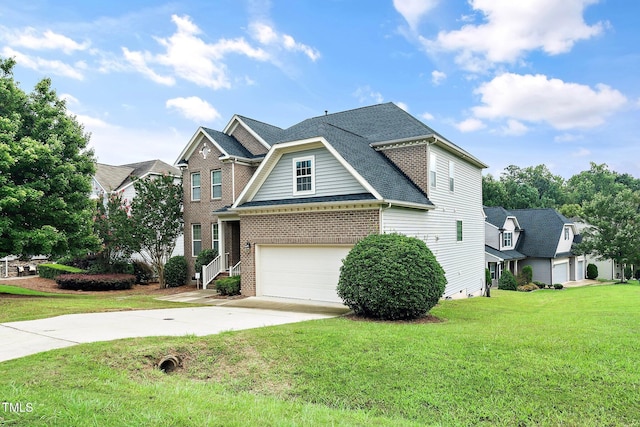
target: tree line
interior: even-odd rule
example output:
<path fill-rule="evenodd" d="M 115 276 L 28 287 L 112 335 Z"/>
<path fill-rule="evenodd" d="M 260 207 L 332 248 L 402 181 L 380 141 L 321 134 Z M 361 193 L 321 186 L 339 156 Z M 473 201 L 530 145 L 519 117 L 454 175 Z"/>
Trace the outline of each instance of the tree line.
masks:
<path fill-rule="evenodd" d="M 589 170 L 583 171 L 565 180 L 560 176 L 552 174 L 545 165 L 541 165 L 522 168 L 514 165 L 507 166 L 498 179 L 489 174 L 483 177 L 483 202 L 485 206 L 501 206 L 507 209 L 536 208 L 554 208 L 566 217 L 576 219 L 586 224 L 583 234 L 583 240 L 574 247 L 577 253 L 590 253 L 601 259 L 611 259 L 625 266 L 640 266 L 640 247 L 637 243 L 640 238 L 640 180 L 627 173 L 621 174 L 611 170 L 606 164 L 598 164 L 591 162 Z"/>

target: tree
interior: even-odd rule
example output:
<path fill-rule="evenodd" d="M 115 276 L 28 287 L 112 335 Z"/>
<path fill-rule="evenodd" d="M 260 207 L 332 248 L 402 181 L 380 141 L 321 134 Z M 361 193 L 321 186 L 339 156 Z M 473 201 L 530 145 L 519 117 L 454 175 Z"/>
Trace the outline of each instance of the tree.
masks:
<path fill-rule="evenodd" d="M 482 177 L 483 203 L 484 206 L 501 206 L 503 207 L 507 205 L 508 198 L 504 183 L 499 180 L 497 180 L 490 174 Z"/>
<path fill-rule="evenodd" d="M 95 162 L 92 151 L 87 149 L 89 136 L 75 118 L 67 114 L 65 101 L 58 98 L 49 79 L 41 80 L 30 95 L 23 92 L 13 78 L 14 59 L 0 59 L 0 255 L 60 255 L 84 252 L 95 249 L 99 243 L 92 230 L 93 204 L 89 197 Z"/>
<path fill-rule="evenodd" d="M 170 258 L 175 247 L 177 237 L 181 235 L 183 231 L 182 204 L 182 184 L 174 182 L 176 178 L 166 175 L 153 178 L 138 179 L 134 183 L 136 194 L 131 204 L 131 218 L 134 228 L 133 239 L 136 243 L 135 251 L 139 252 L 144 259 L 156 269 L 161 287 L 166 286 L 164 274 L 164 266 Z"/>
<path fill-rule="evenodd" d="M 624 188 L 623 184 L 617 182 L 617 176 L 616 172 L 610 171 L 606 164 L 598 164 L 591 162 L 589 171 L 583 171 L 571 177 L 567 182 L 567 198 L 569 203 L 577 204 L 582 206 L 586 203 L 592 201 L 598 193 L 614 194 Z"/>
<path fill-rule="evenodd" d="M 136 244 L 132 239 L 134 232 L 133 222 L 130 217 L 130 207 L 127 201 L 122 199 L 122 193 L 112 193 L 108 195 L 103 195 L 98 199 L 96 209 L 96 215 L 94 221 L 94 229 L 102 244 L 102 249 L 99 254 L 105 264 L 109 264 L 124 259 L 128 259 L 134 250 Z"/>
<path fill-rule="evenodd" d="M 578 246 L 578 250 L 583 253 L 592 253 L 601 259 L 611 259 L 622 265 L 638 263 L 640 259 L 640 250 L 637 243 L 640 238 L 640 192 L 634 192 L 626 188 L 616 194 L 596 194 L 593 200 L 585 204 L 584 209 L 585 219 L 589 225 L 583 233 L 583 240 Z"/>

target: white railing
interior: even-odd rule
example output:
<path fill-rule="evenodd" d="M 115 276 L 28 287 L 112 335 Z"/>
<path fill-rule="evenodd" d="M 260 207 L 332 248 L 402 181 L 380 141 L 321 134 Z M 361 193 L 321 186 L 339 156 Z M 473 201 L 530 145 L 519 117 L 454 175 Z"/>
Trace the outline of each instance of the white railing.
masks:
<path fill-rule="evenodd" d="M 232 266 L 229 270 L 229 275 L 230 277 L 237 276 L 241 274 L 241 262 L 239 261 L 236 265 Z"/>
<path fill-rule="evenodd" d="M 222 271 L 221 266 L 221 256 L 217 256 L 212 262 L 207 265 L 202 267 L 202 281 L 203 289 L 207 289 L 207 285 L 212 282 L 215 277 Z"/>

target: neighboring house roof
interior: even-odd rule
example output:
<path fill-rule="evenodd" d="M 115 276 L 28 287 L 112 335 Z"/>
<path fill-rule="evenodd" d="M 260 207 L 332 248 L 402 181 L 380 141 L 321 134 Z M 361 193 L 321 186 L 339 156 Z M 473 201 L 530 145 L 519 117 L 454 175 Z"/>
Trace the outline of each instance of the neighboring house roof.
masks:
<path fill-rule="evenodd" d="M 105 191 L 111 192 L 120 190 L 132 184 L 134 178 L 142 178 L 151 174 L 159 175 L 166 174 L 173 176 L 180 176 L 180 170 L 160 160 L 151 160 L 147 161 L 117 166 L 96 163 L 96 170 L 95 179 Z"/>
<path fill-rule="evenodd" d="M 502 260 L 514 260 L 525 259 L 527 256 L 515 250 L 509 250 L 501 251 L 491 247 L 485 244 L 485 252 L 498 258 Z"/>
<path fill-rule="evenodd" d="M 484 206 L 483 209 L 486 217 L 486 221 L 500 229 L 504 226 L 507 218 L 515 215 L 502 207 L 488 207 Z"/>
<path fill-rule="evenodd" d="M 557 247 L 563 233 L 565 225 L 572 225 L 573 223 L 554 209 L 550 208 L 544 208 L 540 209 L 515 209 L 510 211 L 513 215 L 517 217 L 520 224 L 526 231 L 520 236 L 516 250 L 525 254 L 529 257 L 542 258 L 553 258 L 561 254 L 556 254 Z"/>

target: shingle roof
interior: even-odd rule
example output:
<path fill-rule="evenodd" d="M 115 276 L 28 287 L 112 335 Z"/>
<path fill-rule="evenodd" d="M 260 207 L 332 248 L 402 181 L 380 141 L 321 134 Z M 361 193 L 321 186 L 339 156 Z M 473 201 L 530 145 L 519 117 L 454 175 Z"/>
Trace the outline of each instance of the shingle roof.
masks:
<path fill-rule="evenodd" d="M 132 182 L 132 177 L 141 177 L 150 173 L 157 174 L 167 174 L 176 176 L 180 176 L 180 170 L 160 160 L 152 160 L 118 166 L 96 163 L 96 171 L 95 178 L 106 191 L 114 191 L 123 187 Z"/>
<path fill-rule="evenodd" d="M 279 127 L 275 126 L 259 121 L 246 117 L 238 115 L 238 117 L 260 136 L 262 137 L 267 144 L 272 145 L 277 141 L 281 139 L 285 131 Z"/>
<path fill-rule="evenodd" d="M 518 244 L 516 249 L 530 257 L 543 258 L 554 258 L 556 255 L 556 250 L 564 229 L 565 225 L 573 223 L 554 209 L 548 208 L 541 209 L 515 209 L 510 211 L 516 218 L 525 231 L 523 235 L 519 238 Z"/>
<path fill-rule="evenodd" d="M 359 201 L 376 200 L 370 193 L 361 193 L 359 194 L 338 195 L 332 196 L 325 196 L 301 198 L 276 200 L 256 201 L 249 202 L 242 204 L 242 207 L 257 207 L 266 206 L 287 205 L 303 203 L 315 203 L 332 202 L 355 201 Z"/>
<path fill-rule="evenodd" d="M 252 158 L 256 157 L 248 150 L 234 137 L 221 132 L 204 127 L 202 127 L 203 131 L 209 135 L 228 155 L 246 158 Z M 263 157 L 262 155 L 257 157 Z"/>
<path fill-rule="evenodd" d="M 501 251 L 497 249 L 491 247 L 485 244 L 485 252 L 490 254 L 503 260 L 517 260 L 526 258 L 527 256 L 515 250 L 509 250 Z"/>
<path fill-rule="evenodd" d="M 503 227 L 508 216 L 514 216 L 513 214 L 502 207 L 488 207 L 484 206 L 483 209 L 486 216 L 486 221 L 495 226 L 499 228 Z"/>

